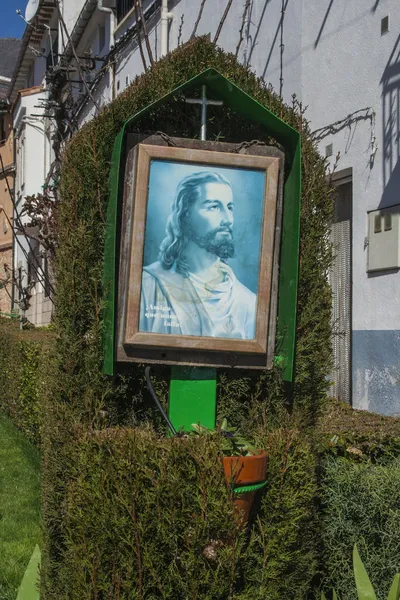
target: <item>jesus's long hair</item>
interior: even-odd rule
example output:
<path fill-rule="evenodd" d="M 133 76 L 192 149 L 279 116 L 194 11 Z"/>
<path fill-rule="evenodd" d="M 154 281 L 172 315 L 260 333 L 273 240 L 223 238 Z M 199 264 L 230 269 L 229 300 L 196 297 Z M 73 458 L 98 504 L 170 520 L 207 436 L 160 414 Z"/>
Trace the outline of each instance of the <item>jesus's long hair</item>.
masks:
<path fill-rule="evenodd" d="M 187 278 L 189 272 L 187 263 L 183 254 L 189 239 L 188 234 L 190 230 L 189 215 L 190 210 L 194 202 L 199 198 L 200 194 L 201 186 L 207 183 L 221 183 L 231 187 L 230 182 L 221 174 L 214 172 L 203 171 L 192 174 L 181 180 L 177 188 L 176 195 L 171 208 L 171 212 L 168 218 L 166 228 L 166 236 L 162 242 L 160 248 L 159 259 L 163 268 L 169 270 L 175 264 L 177 271 Z"/>

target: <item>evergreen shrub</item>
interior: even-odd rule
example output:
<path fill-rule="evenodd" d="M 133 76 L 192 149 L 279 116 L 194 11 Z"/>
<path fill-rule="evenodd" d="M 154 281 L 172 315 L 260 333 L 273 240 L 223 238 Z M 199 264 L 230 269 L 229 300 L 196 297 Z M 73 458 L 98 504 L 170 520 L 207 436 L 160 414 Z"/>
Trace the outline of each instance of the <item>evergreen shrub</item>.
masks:
<path fill-rule="evenodd" d="M 326 181 L 326 163 L 318 154 L 300 104 L 293 97 L 293 106 L 286 105 L 265 82 L 205 38 L 198 38 L 169 54 L 141 76 L 71 139 L 62 162 L 59 244 L 56 265 L 57 293 L 56 303 L 57 363 L 46 413 L 44 489 L 44 539 L 41 594 L 45 600 L 69 598 L 115 598 L 110 590 L 120 585 L 120 598 L 158 598 L 190 600 L 221 597 L 248 600 L 261 597 L 305 600 L 315 576 L 319 539 L 314 517 L 316 458 L 306 433 L 320 411 L 327 387 L 326 375 L 330 368 L 330 318 L 331 296 L 326 276 L 332 256 L 327 238 L 332 210 L 332 193 Z M 102 282 L 109 175 L 113 142 L 123 123 L 140 110 L 207 68 L 214 68 L 302 133 L 303 179 L 295 377 L 293 386 L 285 386 L 278 366 L 272 372 L 218 371 L 218 413 L 247 434 L 256 436 L 271 452 L 270 474 L 258 515 L 244 541 L 239 533 L 234 557 L 230 546 L 221 547 L 217 564 L 211 566 L 200 552 L 206 541 L 234 535 L 221 511 L 222 500 L 228 515 L 231 509 L 218 471 L 194 469 L 190 451 L 185 459 L 173 440 L 163 438 L 165 431 L 151 408 L 141 365 L 119 367 L 114 379 L 102 374 L 103 294 Z M 171 136 L 198 138 L 200 118 L 196 107 L 188 107 L 180 95 L 135 122 L 133 133 L 162 131 Z M 227 107 L 209 108 L 208 138 L 238 143 L 255 139 L 274 144 L 266 130 L 243 120 Z M 170 369 L 153 368 L 157 391 L 166 403 Z M 140 556 L 148 568 L 139 587 L 138 539 L 143 552 Z M 211 445 L 204 464 L 218 465 L 218 450 Z M 204 501 L 204 481 L 211 483 L 206 496 L 207 520 L 199 511 Z M 129 512 L 134 506 L 139 525 L 134 527 Z M 160 505 L 166 518 L 158 523 Z M 159 484 L 169 496 L 161 498 Z M 112 538 L 116 530 L 118 548 Z M 193 506 L 190 521 L 188 504 Z M 195 526 L 193 541 L 189 534 Z"/>
<path fill-rule="evenodd" d="M 217 436 L 178 438 L 161 437 L 148 427 L 110 428 L 101 431 L 77 432 L 68 457 L 63 456 L 69 467 L 69 484 L 60 498 L 58 509 L 63 515 L 63 560 L 56 559 L 57 576 L 43 597 L 79 599 L 84 597 L 159 600 L 191 599 L 212 600 L 232 598 L 239 600 L 306 598 L 316 566 L 313 499 L 316 493 L 315 467 L 307 440 L 298 431 L 279 430 L 267 435 L 260 432 L 258 441 L 269 451 L 268 486 L 259 499 L 259 506 L 253 527 L 247 532 L 237 525 L 234 516 L 231 491 L 226 482 L 220 460 L 219 441 Z M 59 452 L 47 457 L 52 469 L 62 469 Z M 53 499 L 45 491 L 45 505 Z M 57 494 L 57 481 L 50 492 Z M 55 510 L 52 516 L 57 523 L 58 515 Z"/>
<path fill-rule="evenodd" d="M 400 455 L 400 418 L 380 415 L 360 410 L 353 410 L 349 405 L 331 399 L 325 403 L 324 411 L 318 420 L 317 429 L 319 438 L 318 445 L 318 450 L 321 455 L 327 453 L 331 455 L 365 462 L 370 461 L 374 463 L 390 463 L 392 459 Z"/>
<path fill-rule="evenodd" d="M 386 598 L 388 587 L 399 565 L 399 536 L 397 531 L 400 505 L 398 500 L 400 447 L 400 419 L 351 409 L 348 405 L 331 399 L 327 401 L 318 422 L 315 440 L 320 459 L 320 504 L 319 508 L 321 528 L 322 556 L 321 568 L 325 590 L 336 588 L 340 598 L 344 600 L 355 600 L 356 596 L 352 563 L 352 548 L 356 542 L 377 592 L 378 599 Z"/>
<path fill-rule="evenodd" d="M 311 446 L 309 438 L 297 429 L 277 429 L 268 434 L 261 434 L 258 440 L 260 445 L 266 449 L 269 455 L 269 460 L 266 489 L 261 497 L 256 519 L 251 529 L 249 542 L 243 554 L 243 590 L 235 598 L 242 600 L 273 600 L 307 598 L 318 570 L 317 535 L 317 518 L 315 510 L 315 501 L 318 491 L 316 472 L 316 456 Z"/>
<path fill-rule="evenodd" d="M 42 424 L 41 402 L 47 386 L 46 379 L 54 342 L 54 334 L 48 330 L 20 330 L 19 324 L 5 319 L 0 319 L 0 410 L 9 416 L 17 427 L 36 445 L 40 445 Z"/>
<path fill-rule="evenodd" d="M 322 514 L 322 541 L 324 545 L 324 564 L 325 578 L 323 587 L 327 590 L 335 588 L 340 600 L 357 600 L 351 559 L 353 546 L 356 543 L 378 600 L 386 600 L 391 583 L 395 574 L 400 571 L 400 456 L 384 463 L 359 462 L 341 457 L 327 456 L 323 462 L 323 475 L 321 488 Z"/>

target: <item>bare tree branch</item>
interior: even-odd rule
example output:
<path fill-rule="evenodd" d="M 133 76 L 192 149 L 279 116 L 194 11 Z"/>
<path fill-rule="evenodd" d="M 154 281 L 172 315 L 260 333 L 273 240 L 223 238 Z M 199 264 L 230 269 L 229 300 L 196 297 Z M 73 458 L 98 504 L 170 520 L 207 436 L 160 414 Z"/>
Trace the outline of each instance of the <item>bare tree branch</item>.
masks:
<path fill-rule="evenodd" d="M 140 33 L 139 19 L 138 0 L 135 0 L 134 4 L 135 8 L 135 16 L 136 22 L 137 36 L 139 49 L 145 71 L 147 71 L 147 65 L 143 50 L 141 38 Z"/>
<path fill-rule="evenodd" d="M 228 0 L 228 2 L 225 10 L 218 27 L 214 38 L 213 43 L 216 43 L 218 39 L 223 26 L 228 14 L 232 4 L 233 0 Z"/>
<path fill-rule="evenodd" d="M 12 203 L 14 211 L 14 224 L 24 232 L 24 227 L 21 221 L 21 216 L 17 209 L 14 194 L 10 187 L 4 166 L 3 158 L 0 153 L 0 163 L 1 171 L 4 177 L 9 197 Z M 35 259 L 31 264 L 40 281 L 41 275 L 45 280 L 46 276 L 35 256 L 34 249 L 30 243 L 30 239 L 25 234 L 25 238 L 30 251 Z M 29 262 L 29 255 L 16 234 L 14 226 L 5 210 L 4 214 L 13 234 L 15 241 L 21 249 L 27 261 Z M 51 287 L 51 290 L 54 294 L 54 291 Z M 49 284 L 51 286 L 50 281 Z"/>
<path fill-rule="evenodd" d="M 239 34 L 240 34 L 238 45 L 237 44 L 235 55 L 236 59 L 238 56 L 239 50 L 241 45 L 244 38 L 243 36 L 243 32 L 246 20 L 247 13 L 250 6 L 250 1 L 252 0 L 246 0 L 246 2 L 244 8 L 244 13 L 243 11 L 241 26 Z"/>
<path fill-rule="evenodd" d="M 148 35 L 147 28 L 144 16 L 143 9 L 142 0 L 137 0 L 139 7 L 140 16 L 143 30 L 144 38 L 149 58 L 150 64 L 150 65 L 154 65 L 154 60 L 152 51 Z"/>
<path fill-rule="evenodd" d="M 285 0 L 282 0 L 281 12 L 280 35 L 280 77 L 279 79 L 280 83 L 280 87 L 279 96 L 282 101 L 283 95 L 283 85 L 284 81 L 283 74 L 283 64 L 284 44 L 283 39 L 284 27 L 285 7 L 286 9 Z"/>
<path fill-rule="evenodd" d="M 76 62 L 77 69 L 83 84 L 90 99 L 93 103 L 98 112 L 100 111 L 100 107 L 94 98 L 86 81 L 81 67 L 80 62 L 70 36 L 62 14 L 58 2 L 56 2 L 56 6 L 60 22 L 64 30 L 69 43 Z"/>
<path fill-rule="evenodd" d="M 206 0 L 202 0 L 201 3 L 197 19 L 195 23 L 194 28 L 190 37 L 190 39 L 193 39 L 195 36 L 197 29 L 198 26 L 201 19 L 204 8 L 204 6 L 206 2 Z"/>
<path fill-rule="evenodd" d="M 177 44 L 178 48 L 181 44 L 182 42 L 182 33 L 184 21 L 184 14 L 182 14 L 181 17 L 181 21 L 179 26 L 178 39 Z"/>

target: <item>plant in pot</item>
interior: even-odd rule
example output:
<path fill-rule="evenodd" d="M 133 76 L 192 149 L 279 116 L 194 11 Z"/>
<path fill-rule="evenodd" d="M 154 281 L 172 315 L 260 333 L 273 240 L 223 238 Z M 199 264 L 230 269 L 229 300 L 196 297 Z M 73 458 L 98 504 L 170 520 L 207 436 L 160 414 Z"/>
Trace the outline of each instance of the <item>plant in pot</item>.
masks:
<path fill-rule="evenodd" d="M 266 484 L 265 478 L 268 457 L 265 452 L 256 448 L 253 443 L 245 439 L 236 428 L 228 427 L 227 420 L 223 419 L 216 429 L 211 430 L 199 424 L 192 424 L 192 432 L 177 432 L 164 410 L 162 405 L 155 392 L 150 377 L 150 366 L 145 368 L 145 374 L 148 388 L 156 406 L 173 436 L 190 434 L 195 435 L 219 435 L 221 442 L 222 462 L 227 482 L 232 486 L 237 517 L 238 521 L 242 524 L 247 522 L 256 492 Z"/>
<path fill-rule="evenodd" d="M 263 451 L 258 449 L 235 428 L 229 427 L 226 419 L 223 419 L 214 431 L 199 424 L 192 424 L 193 433 L 199 435 L 206 434 L 220 436 L 220 448 L 223 455 L 222 462 L 227 482 L 232 488 L 237 517 L 240 523 L 247 523 L 257 490 L 266 484 L 265 480 L 268 455 Z"/>

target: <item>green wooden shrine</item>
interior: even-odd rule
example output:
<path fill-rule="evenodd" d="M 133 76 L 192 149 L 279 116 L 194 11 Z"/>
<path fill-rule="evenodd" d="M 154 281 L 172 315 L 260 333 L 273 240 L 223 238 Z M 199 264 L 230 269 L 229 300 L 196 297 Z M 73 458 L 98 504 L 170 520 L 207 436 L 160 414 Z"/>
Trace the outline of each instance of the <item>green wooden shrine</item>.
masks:
<path fill-rule="evenodd" d="M 131 117 L 123 126 L 115 140 L 112 157 L 109 198 L 106 229 L 105 254 L 103 283 L 105 292 L 104 347 L 104 373 L 114 375 L 116 356 L 116 332 L 119 248 L 120 240 L 120 205 L 122 200 L 127 137 L 139 119 L 147 113 L 156 109 L 175 95 L 192 94 L 203 86 L 227 108 L 244 118 L 261 126 L 269 138 L 273 138 L 285 151 L 284 183 L 283 188 L 283 211 L 279 271 L 277 314 L 277 330 L 274 362 L 277 367 L 282 369 L 284 381 L 291 382 L 293 377 L 295 339 L 300 217 L 301 177 L 301 141 L 300 134 L 214 69 L 207 69 Z M 171 375 L 169 401 L 169 418 L 176 429 L 190 430 L 192 423 L 197 422 L 209 428 L 215 427 L 216 399 L 216 368 L 177 365 L 171 367 Z M 158 129 L 163 129 L 161 122 Z"/>

